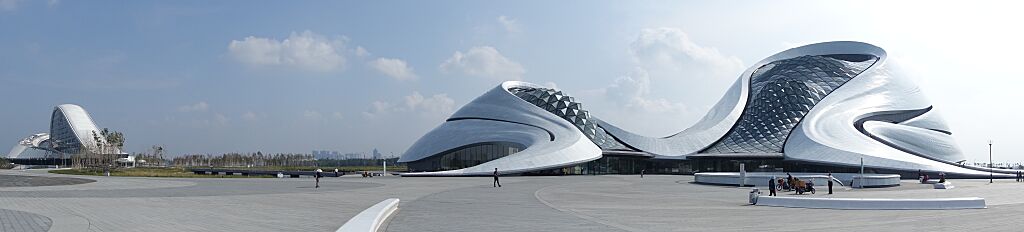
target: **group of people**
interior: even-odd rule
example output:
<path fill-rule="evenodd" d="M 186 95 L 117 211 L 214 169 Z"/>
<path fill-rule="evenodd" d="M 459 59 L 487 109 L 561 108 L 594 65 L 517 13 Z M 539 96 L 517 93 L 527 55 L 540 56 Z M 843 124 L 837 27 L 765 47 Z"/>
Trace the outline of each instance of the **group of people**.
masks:
<path fill-rule="evenodd" d="M 319 187 L 320 178 L 324 177 L 324 172 L 323 170 L 318 168 L 314 171 L 314 175 L 316 184 L 315 183 L 315 188 L 319 188 L 320 186 Z M 333 171 L 335 177 L 339 177 L 342 175 L 336 167 Z M 361 173 L 363 177 L 372 177 L 372 175 L 367 171 L 365 171 Z"/>
<path fill-rule="evenodd" d="M 929 182 L 931 180 L 929 175 L 923 172 L 919 169 L 918 172 L 919 178 L 920 183 L 925 184 Z M 938 174 L 940 178 L 941 179 L 937 182 L 940 183 L 944 183 L 946 182 L 945 177 L 945 173 L 943 172 L 941 172 Z"/>
<path fill-rule="evenodd" d="M 777 196 L 776 190 L 796 191 L 800 194 L 807 192 L 815 193 L 814 184 L 809 178 L 807 181 L 792 176 L 790 173 L 786 173 L 787 177 L 786 179 L 777 178 L 773 176 L 768 180 L 769 196 Z M 832 194 L 833 182 L 833 178 L 831 172 L 828 175 L 828 194 Z"/>
<path fill-rule="evenodd" d="M 1018 171 L 1016 173 L 1016 181 L 1019 182 L 1024 182 L 1024 172 Z"/>

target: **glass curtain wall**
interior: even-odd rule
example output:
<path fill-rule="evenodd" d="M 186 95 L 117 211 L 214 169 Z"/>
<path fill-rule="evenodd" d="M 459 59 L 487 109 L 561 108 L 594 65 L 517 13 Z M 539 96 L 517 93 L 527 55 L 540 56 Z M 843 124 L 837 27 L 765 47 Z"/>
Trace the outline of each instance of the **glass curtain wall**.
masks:
<path fill-rule="evenodd" d="M 407 163 L 410 171 L 436 171 L 455 170 L 478 165 L 484 163 L 516 153 L 524 149 L 523 145 L 505 142 L 489 142 L 473 144 L 450 150 L 422 160 Z"/>
<path fill-rule="evenodd" d="M 690 174 L 690 166 L 686 161 L 680 160 L 656 160 L 645 157 L 627 156 L 605 156 L 596 160 L 572 166 L 528 173 L 523 175 L 592 175 L 615 174 L 639 174 L 642 170 L 647 174 Z"/>

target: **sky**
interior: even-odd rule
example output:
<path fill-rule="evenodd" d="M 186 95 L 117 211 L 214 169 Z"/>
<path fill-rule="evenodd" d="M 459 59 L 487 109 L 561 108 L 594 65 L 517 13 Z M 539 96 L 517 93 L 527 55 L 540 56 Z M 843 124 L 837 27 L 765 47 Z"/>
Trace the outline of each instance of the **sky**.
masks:
<path fill-rule="evenodd" d="M 864 1 L 751 1 L 747 2 L 693 1 L 525 1 L 503 2 L 451 1 L 266 1 L 122 1 L 0 0 L 0 110 L 0 142 L 12 145 L 30 134 L 47 131 L 53 106 L 70 102 L 84 107 L 100 127 L 125 132 L 127 152 L 143 152 L 157 144 L 173 155 L 234 152 L 307 153 L 315 149 L 366 153 L 376 148 L 386 155 L 397 155 L 467 102 L 506 80 L 521 80 L 561 89 L 578 100 L 595 116 L 633 132 L 651 136 L 665 136 L 687 128 L 703 116 L 747 66 L 785 49 L 812 43 L 843 40 L 867 42 L 883 48 L 909 72 L 948 123 L 969 161 L 987 161 L 989 140 L 993 141 L 995 161 L 1024 161 L 1019 102 L 1024 96 L 1019 60 L 1024 51 L 1022 2 Z"/>

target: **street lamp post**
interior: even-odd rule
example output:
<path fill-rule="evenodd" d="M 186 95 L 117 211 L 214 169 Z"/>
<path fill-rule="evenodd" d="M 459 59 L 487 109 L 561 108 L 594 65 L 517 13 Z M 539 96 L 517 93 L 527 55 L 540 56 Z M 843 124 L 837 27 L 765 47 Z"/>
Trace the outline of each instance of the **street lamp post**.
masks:
<path fill-rule="evenodd" d="M 992 140 L 989 140 L 989 152 L 990 160 L 989 164 L 990 176 L 990 183 L 993 183 L 993 172 L 992 153 Z"/>

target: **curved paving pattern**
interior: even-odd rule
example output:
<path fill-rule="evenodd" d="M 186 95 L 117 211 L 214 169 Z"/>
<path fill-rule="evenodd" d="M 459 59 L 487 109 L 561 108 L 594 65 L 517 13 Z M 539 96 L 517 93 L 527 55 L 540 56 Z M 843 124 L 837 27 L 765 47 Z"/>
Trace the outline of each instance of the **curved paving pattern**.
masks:
<path fill-rule="evenodd" d="M 484 184 L 465 188 L 453 189 L 428 195 L 414 201 L 408 202 L 404 200 L 400 207 L 400 211 L 392 218 L 386 231 L 622 231 L 613 227 L 583 219 L 547 206 L 533 195 L 539 189 L 556 184 L 545 180 L 556 179 L 561 177 L 529 177 L 527 178 L 505 178 L 503 188 L 493 188 L 485 178 L 474 178 Z M 511 179 L 517 182 L 506 182 Z"/>
<path fill-rule="evenodd" d="M 73 185 L 95 182 L 95 180 L 78 178 L 64 177 L 55 177 L 33 176 L 7 175 L 0 175 L 0 187 L 25 187 L 48 186 Z"/>
<path fill-rule="evenodd" d="M 985 198 L 990 208 L 981 210 L 931 211 L 862 211 L 752 207 L 745 204 L 747 188 L 693 184 L 693 176 L 649 175 L 643 179 L 633 175 L 598 176 L 510 177 L 502 179 L 504 188 L 490 188 L 491 177 L 444 178 L 356 177 L 324 178 L 320 189 L 314 189 L 312 178 L 284 179 L 216 179 L 174 180 L 196 185 L 170 188 L 162 187 L 163 178 L 98 178 L 96 184 L 105 183 L 109 186 L 141 185 L 136 188 L 105 191 L 75 190 L 88 185 L 49 186 L 50 191 L 6 192 L 2 194 L 27 194 L 14 197 L 0 194 L 0 219 L 28 225 L 46 225 L 44 218 L 51 220 L 50 231 L 334 231 L 343 223 L 363 210 L 387 198 L 401 198 L 400 209 L 387 226 L 388 231 L 748 231 L 791 227 L 793 219 L 801 222 L 800 230 L 843 231 L 918 231 L 929 230 L 952 231 L 1003 231 L 1015 228 L 1018 216 L 1024 211 L 1023 184 L 1003 179 L 989 185 L 987 180 L 951 180 L 957 188 L 949 190 L 936 190 L 908 181 L 899 187 L 861 190 L 837 189 L 835 195 L 794 195 L 790 192 L 781 192 L 782 196 L 864 198 L 943 198 L 973 196 Z M 46 231 L 24 227 L 16 229 L 4 228 L 0 231 Z M 4 174 L 16 174 L 12 171 L 0 171 Z"/>
<path fill-rule="evenodd" d="M 607 176 L 598 181 L 572 181 L 568 184 L 542 189 L 537 196 L 553 205 L 598 221 L 630 227 L 637 231 L 752 231 L 791 228 L 794 220 L 800 221 L 800 231 L 1003 231 L 1007 228 L 1016 228 L 1019 213 L 1024 211 L 1024 200 L 1015 196 L 1024 186 L 1011 180 L 997 180 L 996 184 L 990 186 L 987 180 L 950 180 L 959 186 L 953 190 L 937 190 L 923 187 L 910 181 L 905 181 L 903 186 L 883 189 L 857 189 L 835 188 L 836 194 L 795 195 L 791 192 L 779 192 L 780 196 L 802 197 L 883 198 L 932 198 L 977 196 L 984 197 L 989 203 L 989 209 L 967 210 L 928 210 L 914 211 L 892 210 L 860 210 L 798 209 L 750 206 L 746 204 L 746 194 L 750 188 L 693 184 L 693 176 L 651 176 L 641 179 L 634 176 Z"/>
<path fill-rule="evenodd" d="M 23 232 L 44 232 L 49 230 L 52 225 L 52 220 L 49 218 L 41 215 L 20 211 L 0 209 L 0 231 Z"/>

